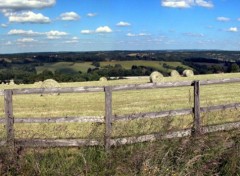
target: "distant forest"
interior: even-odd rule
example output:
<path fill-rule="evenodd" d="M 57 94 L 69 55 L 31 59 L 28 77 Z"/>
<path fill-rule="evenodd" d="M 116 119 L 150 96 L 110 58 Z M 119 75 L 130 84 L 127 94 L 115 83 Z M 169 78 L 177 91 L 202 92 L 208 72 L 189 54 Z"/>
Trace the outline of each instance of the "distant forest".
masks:
<path fill-rule="evenodd" d="M 9 82 L 12 78 L 15 83 L 32 83 L 49 79 L 54 79 L 60 82 L 67 82 L 86 81 L 99 80 L 100 77 L 118 77 L 122 78 L 125 76 L 149 76 L 154 70 L 161 71 L 165 76 L 169 75 L 168 71 L 162 70 L 158 70 L 154 67 L 144 65 L 134 65 L 130 68 L 127 69 L 120 64 L 110 65 L 102 67 L 101 68 L 100 63 L 106 61 L 133 61 L 137 60 L 144 61 L 156 61 L 179 62 L 183 65 L 192 69 L 195 74 L 203 74 L 235 72 L 239 72 L 240 60 L 240 52 L 236 51 L 193 51 L 194 50 L 186 51 L 184 50 L 180 51 L 110 51 L 88 52 L 62 52 L 30 53 L 8 54 L 0 54 L 0 82 Z M 91 62 L 91 67 L 87 68 L 85 72 L 79 71 L 77 72 L 67 68 L 63 68 L 53 71 L 46 69 L 40 72 L 36 72 L 38 67 L 44 67 L 46 64 L 57 63 L 61 62 L 71 62 L 78 63 Z M 181 73 L 185 68 L 182 66 L 176 66 L 174 67 L 168 64 L 164 63 L 163 66 L 166 70 L 175 69 Z"/>

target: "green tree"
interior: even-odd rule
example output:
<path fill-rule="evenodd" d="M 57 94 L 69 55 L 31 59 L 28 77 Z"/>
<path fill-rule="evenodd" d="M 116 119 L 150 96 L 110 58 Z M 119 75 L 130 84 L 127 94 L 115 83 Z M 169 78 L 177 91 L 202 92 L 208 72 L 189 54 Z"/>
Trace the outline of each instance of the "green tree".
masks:
<path fill-rule="evenodd" d="M 235 63 L 234 63 L 230 65 L 229 72 L 234 72 L 232 73 L 236 72 L 239 72 L 240 70 L 239 66 Z"/>

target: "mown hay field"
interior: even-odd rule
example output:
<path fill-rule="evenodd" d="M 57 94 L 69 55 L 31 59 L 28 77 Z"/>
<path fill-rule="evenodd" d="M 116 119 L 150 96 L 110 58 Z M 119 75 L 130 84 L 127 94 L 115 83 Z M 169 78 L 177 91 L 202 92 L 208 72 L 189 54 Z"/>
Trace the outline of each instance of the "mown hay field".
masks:
<path fill-rule="evenodd" d="M 31 118 L 42 117 L 55 117 L 78 116 L 101 116 L 102 119 L 104 115 L 104 92 L 99 93 L 81 93 L 53 95 L 17 95 L 13 96 L 14 116 L 16 118 L 33 117 Z M 193 107 L 193 87 L 180 87 L 178 88 L 172 88 L 128 91 L 113 92 L 113 114 L 120 115 L 147 112 L 158 112 L 166 110 L 171 110 L 189 108 Z M 97 138 L 102 139 L 104 131 L 104 125 L 92 123 L 64 123 L 50 124 L 44 123 L 42 124 L 15 124 L 15 134 L 16 138 Z M 167 118 L 134 120 L 126 122 L 117 122 L 113 124 L 113 137 L 145 134 L 168 130 L 175 130 L 190 127 L 192 126 L 192 115 L 188 116 L 182 116 Z M 233 83 L 229 84 L 224 84 L 204 86 L 201 87 L 201 106 L 207 106 L 240 102 L 240 83 Z M 240 120 L 239 116 L 240 114 L 238 109 L 207 113 L 203 113 L 204 124 L 208 125 L 228 122 Z M 150 79 L 143 78 L 144 79 L 124 80 L 118 80 L 102 82 L 101 81 L 91 82 L 67 83 L 60 83 L 61 87 L 95 86 L 114 85 L 148 83 Z M 196 75 L 192 77 L 179 77 L 181 78 L 167 77 L 163 78 L 163 82 L 175 81 L 200 80 L 230 78 L 239 78 L 240 74 L 217 74 L 215 75 Z M 1 89 L 26 88 L 33 88 L 39 85 L 1 85 Z M 0 117 L 4 117 L 4 112 L 3 95 L 0 101 Z M 0 137 L 4 138 L 5 134 L 4 123 L 0 128 Z"/>

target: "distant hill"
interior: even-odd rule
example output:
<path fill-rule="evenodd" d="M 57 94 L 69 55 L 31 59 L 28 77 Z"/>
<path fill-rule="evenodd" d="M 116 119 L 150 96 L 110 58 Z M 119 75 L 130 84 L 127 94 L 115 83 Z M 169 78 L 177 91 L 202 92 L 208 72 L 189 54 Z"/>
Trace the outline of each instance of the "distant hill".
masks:
<path fill-rule="evenodd" d="M 126 76 L 145 76 L 156 70 L 162 72 L 165 76 L 168 75 L 171 70 L 176 70 L 181 73 L 186 68 L 191 69 L 197 74 L 204 74 L 228 72 L 238 72 L 240 63 L 240 51 L 200 50 L 162 50 L 158 51 L 152 50 L 148 50 L 144 51 L 105 51 L 83 52 L 53 52 L 31 53 L 1 54 L 0 57 L 0 81 L 7 81 L 13 79 L 20 83 L 31 83 L 36 81 L 40 81 L 51 78 L 58 80 L 60 82 L 97 80 L 102 76 L 108 77 L 115 76 L 119 77 Z"/>

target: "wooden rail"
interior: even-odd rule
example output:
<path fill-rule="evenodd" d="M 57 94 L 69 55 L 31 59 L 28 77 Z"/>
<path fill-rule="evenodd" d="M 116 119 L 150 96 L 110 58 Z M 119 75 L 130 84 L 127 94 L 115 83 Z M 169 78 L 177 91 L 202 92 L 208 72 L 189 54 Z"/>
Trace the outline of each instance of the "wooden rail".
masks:
<path fill-rule="evenodd" d="M 196 81 L 173 82 L 140 84 L 97 87 L 86 87 L 64 88 L 45 88 L 23 89 L 15 89 L 0 91 L 0 95 L 4 95 L 4 104 L 5 118 L 0 118 L 0 123 L 6 123 L 6 141 L 0 141 L 0 146 L 8 145 L 9 146 L 45 147 L 54 146 L 85 146 L 104 145 L 106 150 L 109 150 L 111 146 L 115 146 L 140 142 L 151 141 L 159 139 L 182 137 L 193 135 L 196 136 L 207 133 L 212 132 L 235 129 L 240 128 L 240 122 L 235 122 L 211 126 L 202 126 L 202 122 L 201 113 L 229 109 L 235 109 L 240 107 L 240 103 L 234 103 L 230 104 L 205 107 L 200 107 L 200 86 L 215 84 L 240 83 L 240 78 L 233 78 L 229 79 Z M 71 93 L 87 93 L 90 92 L 105 92 L 105 117 L 97 116 L 90 116 L 68 117 L 22 118 L 14 118 L 13 112 L 12 95 L 29 94 Z M 193 108 L 156 112 L 138 113 L 140 114 L 120 115 L 122 116 L 112 114 L 112 92 L 115 91 L 140 90 L 145 89 L 169 88 L 174 87 L 182 87 L 185 86 L 194 86 L 194 104 Z M 105 133 L 103 142 L 93 139 L 15 139 L 14 134 L 14 123 L 58 123 L 61 122 L 66 122 L 70 123 L 77 122 L 92 122 L 105 124 Z M 123 121 L 147 118 L 159 118 L 183 115 L 188 115 L 193 113 L 193 127 L 190 129 L 185 129 L 177 131 L 152 134 L 139 136 L 120 138 L 113 139 L 111 136 L 112 132 L 112 123 L 119 121 Z"/>

